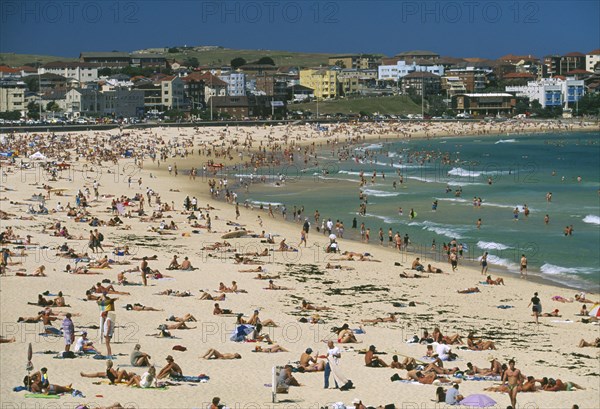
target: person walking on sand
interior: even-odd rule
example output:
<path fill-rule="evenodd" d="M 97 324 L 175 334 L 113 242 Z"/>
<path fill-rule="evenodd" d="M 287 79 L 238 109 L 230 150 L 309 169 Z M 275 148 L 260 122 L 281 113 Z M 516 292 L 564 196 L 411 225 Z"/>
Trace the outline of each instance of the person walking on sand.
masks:
<path fill-rule="evenodd" d="M 533 297 L 532 297 L 527 307 L 532 306 L 532 311 L 535 317 L 536 323 L 537 324 L 539 324 L 538 318 L 539 316 L 542 312 L 542 308 L 540 299 L 538 298 L 538 294 L 539 293 L 535 292 Z"/>
<path fill-rule="evenodd" d="M 516 408 L 516 400 L 519 385 L 523 382 L 524 378 L 520 370 L 515 368 L 515 362 L 512 358 L 509 362 L 509 368 L 503 373 L 502 381 L 507 383 L 511 404 L 513 408 Z"/>
<path fill-rule="evenodd" d="M 67 313 L 62 323 L 62 328 L 65 341 L 65 352 L 70 352 L 70 347 L 73 343 L 75 339 L 74 330 L 74 325 L 71 319 L 71 313 Z"/>
<path fill-rule="evenodd" d="M 149 272 L 148 257 L 144 256 L 141 263 L 140 268 L 143 285 L 143 286 L 147 286 L 147 275 Z"/>
<path fill-rule="evenodd" d="M 298 247 L 300 247 L 303 242 L 306 248 L 307 244 L 306 237 L 306 233 L 304 229 L 302 229 L 300 233 L 301 237 L 300 238 L 300 244 L 299 242 Z"/>
<path fill-rule="evenodd" d="M 101 315 L 104 319 L 104 326 L 103 330 L 104 336 L 107 352 L 107 356 L 112 356 L 112 353 L 110 343 L 114 330 L 114 324 L 112 320 L 108 315 L 108 311 L 103 311 Z"/>
<path fill-rule="evenodd" d="M 480 263 L 482 267 L 481 274 L 484 275 L 487 273 L 488 268 L 488 264 L 487 260 L 488 252 L 484 252 L 484 253 L 481 258 Z"/>
<path fill-rule="evenodd" d="M 520 271 L 521 277 L 523 277 L 527 278 L 527 259 L 525 255 L 526 254 L 522 254 L 520 261 Z"/>
<path fill-rule="evenodd" d="M 324 389 L 329 389 L 329 380 L 331 373 L 331 369 L 330 358 L 333 362 L 337 363 L 341 356 L 341 352 L 339 348 L 334 345 L 333 341 L 329 340 L 327 344 L 328 349 L 327 350 L 327 362 L 325 366 L 324 379 Z M 336 390 L 338 387 L 337 382 L 334 377 L 334 379 Z"/>

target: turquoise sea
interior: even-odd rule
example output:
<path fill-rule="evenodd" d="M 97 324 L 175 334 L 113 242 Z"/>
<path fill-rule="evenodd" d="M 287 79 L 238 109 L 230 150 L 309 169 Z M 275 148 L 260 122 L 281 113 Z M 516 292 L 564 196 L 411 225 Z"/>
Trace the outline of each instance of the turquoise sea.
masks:
<path fill-rule="evenodd" d="M 283 204 L 291 215 L 294 206 L 304 206 L 305 214 L 314 226 L 313 213 L 318 208 L 321 217 L 343 220 L 347 235 L 358 234 L 351 228 L 353 217 L 371 229 L 371 242 L 378 243 L 379 227 L 384 229 L 386 245 L 388 228 L 410 236 L 414 251 L 426 253 L 444 262 L 441 252 L 442 244 L 454 239 L 466 246 L 465 257 L 476 261 L 485 251 L 489 252 L 490 272 L 505 270 L 517 274 L 520 256 L 525 253 L 529 262 L 529 273 L 540 275 L 555 282 L 596 291 L 600 288 L 600 141 L 597 133 L 543 134 L 487 136 L 357 144 L 346 151 L 346 158 L 339 160 L 337 151 L 323 149 L 306 164 L 302 161 L 286 167 L 258 171 L 253 180 L 265 175 L 267 183 L 252 183 L 248 193 L 238 188 L 238 202 L 273 203 L 278 211 Z M 367 196 L 366 216 L 359 215 L 359 189 Z M 249 172 L 237 172 L 234 181 L 249 181 Z M 364 173 L 367 184 L 359 188 L 360 172 Z M 564 228 L 573 225 L 573 235 L 564 236 Z M 481 207 L 472 205 L 474 197 L 482 199 Z M 410 208 L 417 212 L 414 219 L 409 218 Z M 433 239 L 436 243 L 436 252 L 430 252 Z M 514 217 L 515 206 L 519 209 L 518 221 Z M 278 183 L 281 174 L 285 175 L 285 183 Z M 478 230 L 476 223 L 480 217 L 483 222 Z M 524 215 L 525 204 L 529 209 L 529 216 Z M 437 201 L 437 210 L 432 210 L 433 201 Z M 371 177 L 375 171 L 377 175 L 373 184 Z M 403 210 L 403 216 L 397 211 L 400 206 Z M 551 201 L 546 197 L 551 191 Z"/>

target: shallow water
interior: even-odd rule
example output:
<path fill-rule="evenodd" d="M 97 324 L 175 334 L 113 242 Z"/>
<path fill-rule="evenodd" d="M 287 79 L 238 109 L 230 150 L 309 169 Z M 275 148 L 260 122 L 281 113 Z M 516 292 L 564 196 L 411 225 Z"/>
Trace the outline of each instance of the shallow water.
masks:
<path fill-rule="evenodd" d="M 318 153 L 319 165 L 293 166 L 269 171 L 267 183 L 254 183 L 248 194 L 238 190 L 240 203 L 247 200 L 260 204 L 285 204 L 290 215 L 294 206 L 304 206 L 306 215 L 314 225 L 313 212 L 318 209 L 322 217 L 343 220 L 347 232 L 351 232 L 353 217 L 371 229 L 371 242 L 378 242 L 378 229 L 383 227 L 386 245 L 388 228 L 409 236 L 417 251 L 429 252 L 434 239 L 438 250 L 453 238 L 464 244 L 466 257 L 476 260 L 485 251 L 489 252 L 488 262 L 517 273 L 520 254 L 527 254 L 530 271 L 559 283 L 597 289 L 600 284 L 600 189 L 600 147 L 597 133 L 547 134 L 453 138 L 406 141 L 391 143 L 368 143 L 355 147 L 353 154 L 360 158 L 339 162 L 327 151 Z M 361 170 L 369 183 L 361 189 L 368 197 L 366 216 L 357 215 L 359 203 L 359 174 Z M 287 175 L 287 183 L 277 186 L 279 172 Z M 572 224 L 574 232 L 572 236 L 564 236 L 563 229 Z M 482 197 L 482 207 L 473 207 L 473 197 Z M 442 164 L 438 157 L 448 154 L 451 163 Z M 418 215 L 412 220 L 408 217 L 411 207 Z M 525 203 L 531 212 L 526 218 L 523 210 Z M 438 201 L 437 211 L 431 210 L 434 199 Z M 515 220 L 513 213 L 516 206 L 520 216 Z M 476 220 L 482 218 L 482 227 L 477 229 Z M 374 171 L 378 173 L 373 184 L 370 179 Z M 552 200 L 548 202 L 545 195 L 552 191 Z M 460 198 L 454 194 L 460 187 L 462 191 Z M 548 224 L 543 221 L 546 214 L 551 218 Z M 405 183 L 399 184 L 399 172 Z M 399 215 L 398 207 L 403 207 L 403 215 Z M 397 181 L 397 188 L 393 189 L 392 182 Z"/>

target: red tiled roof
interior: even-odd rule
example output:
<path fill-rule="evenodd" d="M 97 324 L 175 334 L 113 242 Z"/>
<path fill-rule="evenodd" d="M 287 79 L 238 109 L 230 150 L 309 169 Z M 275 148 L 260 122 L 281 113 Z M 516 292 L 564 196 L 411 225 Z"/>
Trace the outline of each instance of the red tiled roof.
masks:
<path fill-rule="evenodd" d="M 563 80 L 566 80 L 566 77 L 561 75 L 556 75 L 552 77 L 555 78 Z"/>
<path fill-rule="evenodd" d="M 567 72 L 567 75 L 572 74 L 587 74 L 591 75 L 594 73 L 581 69 L 577 69 L 575 70 L 574 70 Z"/>
<path fill-rule="evenodd" d="M 572 52 L 567 54 L 563 55 L 566 57 L 584 57 L 585 55 L 579 52 Z"/>
<path fill-rule="evenodd" d="M 201 74 L 197 72 L 192 72 L 194 73 L 189 74 L 188 77 L 193 76 L 197 80 L 204 80 L 205 84 L 210 84 L 213 86 L 227 86 L 227 83 L 223 81 L 216 76 L 209 72 L 206 72 Z"/>
<path fill-rule="evenodd" d="M 37 72 L 37 68 L 31 67 L 32 66 L 28 66 L 24 65 L 26 66 L 15 67 L 18 69 L 24 72 L 33 73 Z"/>
<path fill-rule="evenodd" d="M 588 55 L 600 55 L 600 49 L 596 49 L 596 50 L 591 51 L 586 54 Z"/>
<path fill-rule="evenodd" d="M 0 67 L 0 72 L 7 73 L 20 73 L 20 70 L 16 68 L 13 68 L 3 65 L 1 66 Z"/>
<path fill-rule="evenodd" d="M 527 61 L 530 60 L 538 60 L 538 58 L 534 56 L 530 55 L 526 56 L 521 56 L 509 54 L 498 58 L 498 60 L 512 62 L 517 62 L 523 60 Z"/>

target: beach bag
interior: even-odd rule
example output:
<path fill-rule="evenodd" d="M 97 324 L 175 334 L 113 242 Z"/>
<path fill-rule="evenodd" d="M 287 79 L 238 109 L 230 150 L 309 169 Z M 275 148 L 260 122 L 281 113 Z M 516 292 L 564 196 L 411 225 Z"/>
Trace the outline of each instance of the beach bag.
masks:
<path fill-rule="evenodd" d="M 104 238 L 103 234 L 101 233 L 99 233 L 98 237 L 98 241 L 101 242 L 103 242 Z"/>

